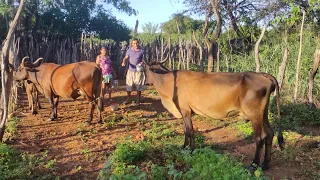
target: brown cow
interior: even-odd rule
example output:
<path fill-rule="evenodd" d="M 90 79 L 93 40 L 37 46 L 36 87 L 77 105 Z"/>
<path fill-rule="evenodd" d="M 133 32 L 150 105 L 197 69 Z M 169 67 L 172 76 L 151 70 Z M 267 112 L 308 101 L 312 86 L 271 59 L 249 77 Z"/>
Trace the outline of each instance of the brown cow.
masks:
<path fill-rule="evenodd" d="M 101 114 L 102 108 L 101 87 L 102 77 L 100 68 L 93 62 L 83 61 L 76 63 L 61 65 L 56 64 L 52 63 L 42 63 L 40 66 L 38 61 L 33 63 L 33 64 L 26 62 L 24 57 L 18 69 L 15 73 L 14 78 L 17 80 L 28 80 L 35 84 L 37 88 L 49 101 L 51 109 L 49 120 L 53 120 L 57 118 L 57 108 L 59 100 L 59 97 L 76 99 L 81 96 L 85 96 L 89 103 L 89 109 L 90 107 L 88 122 L 89 123 L 92 121 L 93 113 L 95 107 L 98 103 L 98 122 L 101 123 L 102 121 Z"/>
<path fill-rule="evenodd" d="M 27 97 L 28 99 L 29 109 L 33 115 L 37 114 L 37 109 L 41 109 L 41 108 L 38 96 L 38 91 L 35 85 L 30 81 L 25 79 L 24 84 L 26 91 Z"/>
<path fill-rule="evenodd" d="M 163 106 L 177 118 L 183 118 L 185 138 L 184 147 L 190 144 L 191 151 L 194 149 L 194 132 L 191 117 L 191 112 L 207 117 L 224 120 L 230 117 L 240 116 L 252 122 L 256 147 L 255 156 L 252 163 L 248 168 L 252 171 L 256 170 L 256 165 L 260 165 L 260 153 L 265 143 L 265 157 L 262 166 L 263 169 L 268 169 L 268 165 L 271 159 L 271 150 L 274 133 L 268 120 L 268 107 L 270 95 L 276 88 L 277 105 L 278 109 L 278 118 L 280 118 L 279 99 L 279 89 L 277 81 L 273 76 L 265 73 L 246 72 L 238 73 L 205 73 L 182 70 L 178 70 L 170 71 L 159 63 L 151 63 L 144 62 L 147 64 L 146 69 L 146 84 L 153 84 L 160 96 Z M 284 148 L 284 143 L 281 128 L 279 128 L 278 141 L 280 148 Z"/>

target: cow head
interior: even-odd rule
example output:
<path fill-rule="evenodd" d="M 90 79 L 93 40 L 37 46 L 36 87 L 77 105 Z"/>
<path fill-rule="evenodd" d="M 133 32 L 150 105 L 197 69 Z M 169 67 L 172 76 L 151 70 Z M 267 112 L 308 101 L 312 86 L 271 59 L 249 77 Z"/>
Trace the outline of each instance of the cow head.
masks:
<path fill-rule="evenodd" d="M 172 70 L 168 68 L 163 65 L 164 64 L 166 60 L 162 60 L 164 61 L 154 61 L 148 62 L 144 61 L 144 62 L 146 65 L 145 71 L 146 75 L 146 84 L 149 85 L 153 85 L 154 81 L 154 73 L 161 74 L 165 74 L 171 71 L 173 71 Z"/>
<path fill-rule="evenodd" d="M 23 58 L 20 65 L 17 70 L 14 74 L 14 79 L 17 80 L 27 80 L 29 77 L 29 73 L 27 72 L 35 72 L 38 70 L 34 69 L 39 66 L 41 61 L 44 58 L 39 58 L 33 63 L 31 63 L 25 60 L 30 58 L 27 56 Z"/>

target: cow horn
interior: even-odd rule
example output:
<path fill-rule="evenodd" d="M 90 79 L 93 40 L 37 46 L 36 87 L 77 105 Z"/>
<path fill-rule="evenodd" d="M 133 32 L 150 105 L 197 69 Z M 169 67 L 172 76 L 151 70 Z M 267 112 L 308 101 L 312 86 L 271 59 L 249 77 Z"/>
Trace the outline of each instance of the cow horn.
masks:
<path fill-rule="evenodd" d="M 22 59 L 21 64 L 24 65 L 25 63 L 25 59 L 29 59 L 29 56 L 26 56 Z"/>
<path fill-rule="evenodd" d="M 33 64 L 33 65 L 37 67 L 38 66 L 40 65 L 36 65 L 40 62 L 42 62 L 40 61 L 44 59 L 41 57 L 37 59 Z"/>

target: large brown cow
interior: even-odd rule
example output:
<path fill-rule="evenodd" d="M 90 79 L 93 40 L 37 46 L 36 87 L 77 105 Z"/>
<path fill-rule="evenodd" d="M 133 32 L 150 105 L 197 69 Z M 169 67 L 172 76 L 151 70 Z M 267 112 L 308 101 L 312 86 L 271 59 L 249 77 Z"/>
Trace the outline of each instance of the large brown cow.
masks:
<path fill-rule="evenodd" d="M 194 112 L 200 115 L 217 119 L 225 119 L 236 116 L 240 116 L 252 122 L 256 147 L 255 156 L 252 163 L 249 168 L 252 172 L 256 167 L 256 165 L 260 165 L 260 157 L 263 146 L 265 143 L 265 157 L 262 166 L 263 169 L 268 169 L 268 165 L 271 159 L 271 150 L 274 133 L 268 120 L 268 107 L 270 95 L 276 88 L 277 105 L 278 111 L 278 118 L 280 118 L 279 99 L 279 89 L 277 81 L 273 76 L 265 73 L 246 72 L 238 73 L 205 73 L 182 70 L 177 70 L 171 71 L 159 63 L 152 63 L 144 62 L 147 64 L 146 69 L 146 84 L 153 84 L 160 96 L 163 106 L 177 118 L 183 118 L 185 138 L 184 147 L 189 145 L 192 150 L 194 149 L 194 132 L 190 114 Z M 280 148 L 284 148 L 284 143 L 281 128 L 279 128 L 278 141 Z"/>
<path fill-rule="evenodd" d="M 26 62 L 24 58 L 14 76 L 15 80 L 28 80 L 35 84 L 37 88 L 49 101 L 51 109 L 49 120 L 53 120 L 57 118 L 57 108 L 59 100 L 59 97 L 66 98 L 70 98 L 75 99 L 81 96 L 85 96 L 89 103 L 89 109 L 90 107 L 88 122 L 89 123 L 92 121 L 93 113 L 95 106 L 98 105 L 98 122 L 101 123 L 102 121 L 101 114 L 102 108 L 101 87 L 102 77 L 100 68 L 93 62 L 83 61 L 76 63 L 68 64 L 64 65 L 60 65 L 52 63 L 43 63 L 38 66 L 39 62 L 31 63 Z"/>

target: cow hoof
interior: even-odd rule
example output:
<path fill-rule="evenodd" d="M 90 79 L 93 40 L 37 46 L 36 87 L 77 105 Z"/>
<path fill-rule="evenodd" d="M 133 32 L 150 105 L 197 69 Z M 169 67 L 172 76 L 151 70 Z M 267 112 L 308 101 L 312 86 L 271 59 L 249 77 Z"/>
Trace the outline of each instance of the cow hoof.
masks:
<path fill-rule="evenodd" d="M 247 168 L 251 174 L 255 174 L 254 173 L 257 169 L 257 165 L 253 163 L 254 164 L 249 165 Z"/>
<path fill-rule="evenodd" d="M 54 121 L 54 118 L 48 118 L 48 121 Z"/>
<path fill-rule="evenodd" d="M 32 114 L 33 115 L 39 114 L 36 112 L 38 111 L 33 111 Z"/>
<path fill-rule="evenodd" d="M 98 121 L 99 124 L 103 124 L 103 121 L 101 120 Z"/>

